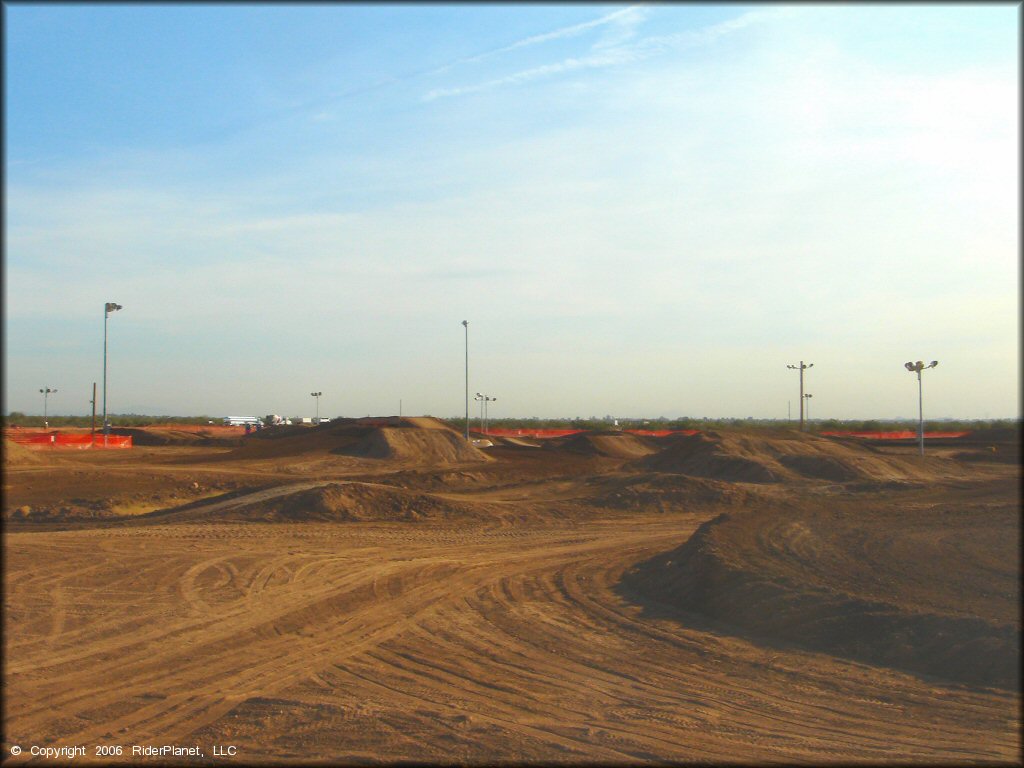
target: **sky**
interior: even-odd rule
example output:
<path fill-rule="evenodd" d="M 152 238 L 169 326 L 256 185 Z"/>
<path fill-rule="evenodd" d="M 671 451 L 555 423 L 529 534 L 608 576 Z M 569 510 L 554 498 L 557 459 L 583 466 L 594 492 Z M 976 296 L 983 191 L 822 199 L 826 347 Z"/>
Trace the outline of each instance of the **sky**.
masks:
<path fill-rule="evenodd" d="M 107 319 L 107 411 L 159 415 L 314 415 L 316 390 L 322 416 L 464 415 L 467 344 L 469 392 L 491 396 L 490 417 L 785 417 L 798 414 L 800 361 L 814 419 L 917 418 L 918 386 L 905 361 L 940 361 L 923 375 L 925 418 L 1020 418 L 1020 8 L 1015 5 L 367 4 L 4 4 L 4 411 L 42 414 L 46 387 L 50 414 L 88 414 L 95 381 L 102 410 L 105 303 L 124 306 Z"/>

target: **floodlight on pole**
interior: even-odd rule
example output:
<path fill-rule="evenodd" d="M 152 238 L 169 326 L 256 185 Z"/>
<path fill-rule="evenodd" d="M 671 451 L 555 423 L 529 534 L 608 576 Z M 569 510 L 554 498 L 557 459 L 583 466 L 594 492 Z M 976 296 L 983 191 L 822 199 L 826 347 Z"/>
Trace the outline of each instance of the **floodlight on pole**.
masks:
<path fill-rule="evenodd" d="M 485 394 L 476 393 L 475 400 L 480 401 L 481 405 L 481 431 L 483 434 L 487 434 L 488 409 L 488 403 L 496 401 L 497 397 L 491 397 Z"/>
<path fill-rule="evenodd" d="M 469 440 L 469 397 L 468 374 L 468 321 L 463 319 L 462 324 L 465 330 L 465 438 L 468 443 Z"/>
<path fill-rule="evenodd" d="M 107 328 L 109 315 L 113 312 L 123 309 L 123 306 L 113 302 L 106 302 L 104 314 L 104 338 L 103 361 L 103 422 L 104 444 L 106 446 L 110 426 L 107 417 L 107 339 L 108 333 Z"/>
<path fill-rule="evenodd" d="M 484 402 L 484 432 L 486 435 L 488 431 L 489 415 L 489 402 L 495 402 L 497 398 L 495 397 L 490 397 L 485 395 Z"/>
<path fill-rule="evenodd" d="M 810 414 L 809 410 L 810 404 L 810 399 L 814 396 L 807 392 L 804 396 L 806 403 L 806 417 L 809 424 L 810 420 Z"/>
<path fill-rule="evenodd" d="M 800 431 L 804 431 L 804 405 L 805 401 L 804 394 L 804 371 L 809 368 L 813 367 L 813 363 L 805 364 L 801 360 L 798 365 L 786 365 L 790 369 L 799 370 L 800 396 Z"/>
<path fill-rule="evenodd" d="M 319 398 L 323 393 L 319 391 L 317 392 L 311 392 L 311 396 L 313 396 L 316 400 L 315 423 L 319 425 Z"/>
<path fill-rule="evenodd" d="M 924 455 L 924 433 L 923 410 L 923 393 L 921 372 L 927 369 L 936 367 L 939 361 L 932 361 L 929 365 L 925 365 L 922 360 L 915 362 L 906 362 L 905 367 L 909 372 L 916 373 L 919 386 L 919 451 L 922 458 Z"/>
<path fill-rule="evenodd" d="M 47 407 L 48 395 L 52 393 L 56 393 L 58 391 L 56 389 L 52 389 L 48 388 L 38 390 L 40 393 L 44 394 L 44 427 L 48 428 L 48 414 Z"/>

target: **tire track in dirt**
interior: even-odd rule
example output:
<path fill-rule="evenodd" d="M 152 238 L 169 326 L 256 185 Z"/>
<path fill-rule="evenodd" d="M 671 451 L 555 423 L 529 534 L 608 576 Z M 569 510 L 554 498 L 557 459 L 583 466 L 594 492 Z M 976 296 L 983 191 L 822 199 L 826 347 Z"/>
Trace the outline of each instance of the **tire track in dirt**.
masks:
<path fill-rule="evenodd" d="M 18 638 L 28 649 L 16 659 L 7 725 L 12 736 L 52 731 L 69 740 L 90 741 L 112 734 L 165 741 L 226 732 L 258 700 L 285 696 L 285 713 L 362 695 L 380 703 L 380 732 L 394 734 L 381 755 L 409 759 L 479 754 L 479 739 L 523 749 L 523 757 L 586 760 L 717 759 L 890 759 L 894 754 L 938 761 L 958 754 L 1004 760 L 1018 743 L 1005 722 L 1013 697 L 944 689 L 940 698 L 931 685 L 899 674 L 782 649 L 770 651 L 707 630 L 649 617 L 614 591 L 619 577 L 631 564 L 683 541 L 701 517 L 612 522 L 585 529 L 568 525 L 529 530 L 386 525 L 236 526 L 160 525 L 167 567 L 154 567 L 151 551 L 124 548 L 99 581 L 114 586 L 120 574 L 135 573 L 134 592 L 117 593 L 132 601 L 135 623 L 119 623 L 103 610 L 71 632 L 53 632 L 52 652 L 31 651 L 32 636 Z M 63 532 L 70 562 L 43 564 L 36 589 L 64 588 L 76 562 L 88 562 L 88 543 L 111 532 Z M 294 731 L 313 741 L 359 744 L 361 719 L 298 721 Z M 35 550 L 30 535 L 20 534 L 16 573 L 30 567 Z M 119 530 L 124 544 L 150 542 L 153 525 Z M 252 753 L 285 755 L 285 748 L 259 740 L 247 742 Z M 437 752 L 417 752 L 434 736 Z"/>

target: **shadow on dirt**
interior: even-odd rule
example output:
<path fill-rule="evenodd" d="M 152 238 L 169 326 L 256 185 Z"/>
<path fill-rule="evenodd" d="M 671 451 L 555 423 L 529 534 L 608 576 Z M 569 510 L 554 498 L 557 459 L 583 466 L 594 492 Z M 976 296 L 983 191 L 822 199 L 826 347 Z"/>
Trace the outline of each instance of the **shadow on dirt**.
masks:
<path fill-rule="evenodd" d="M 982 619 L 910 612 L 890 604 L 854 598 L 832 590 L 799 586 L 722 557 L 710 535 L 731 518 L 726 513 L 704 523 L 684 545 L 640 563 L 625 573 L 616 590 L 623 598 L 641 606 L 648 618 L 667 619 L 693 626 L 706 620 L 717 629 L 771 647 L 796 647 L 933 677 L 973 687 L 995 687 L 1008 690 L 1020 690 L 1020 626 L 997 625 Z"/>

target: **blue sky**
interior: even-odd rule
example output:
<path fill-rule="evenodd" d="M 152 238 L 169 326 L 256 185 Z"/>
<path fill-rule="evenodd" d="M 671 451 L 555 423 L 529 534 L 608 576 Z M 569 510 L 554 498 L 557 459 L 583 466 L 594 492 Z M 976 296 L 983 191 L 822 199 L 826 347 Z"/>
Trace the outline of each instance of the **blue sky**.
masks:
<path fill-rule="evenodd" d="M 1012 5 L 311 5 L 57 5 L 5 4 L 5 411 L 42 412 L 42 387 L 58 388 L 48 404 L 53 413 L 88 413 L 92 382 L 102 382 L 103 304 L 114 300 L 126 308 L 110 318 L 108 411 L 164 414 L 312 413 L 311 391 L 323 391 L 321 413 L 352 416 L 397 413 L 454 416 L 464 412 L 464 319 L 469 319 L 470 388 L 498 397 L 491 416 L 785 416 L 797 407 L 797 377 L 786 364 L 814 361 L 807 383 L 814 418 L 915 417 L 918 388 L 904 361 L 939 359 L 925 384 L 925 417 L 1019 417 L 1019 8 Z"/>

